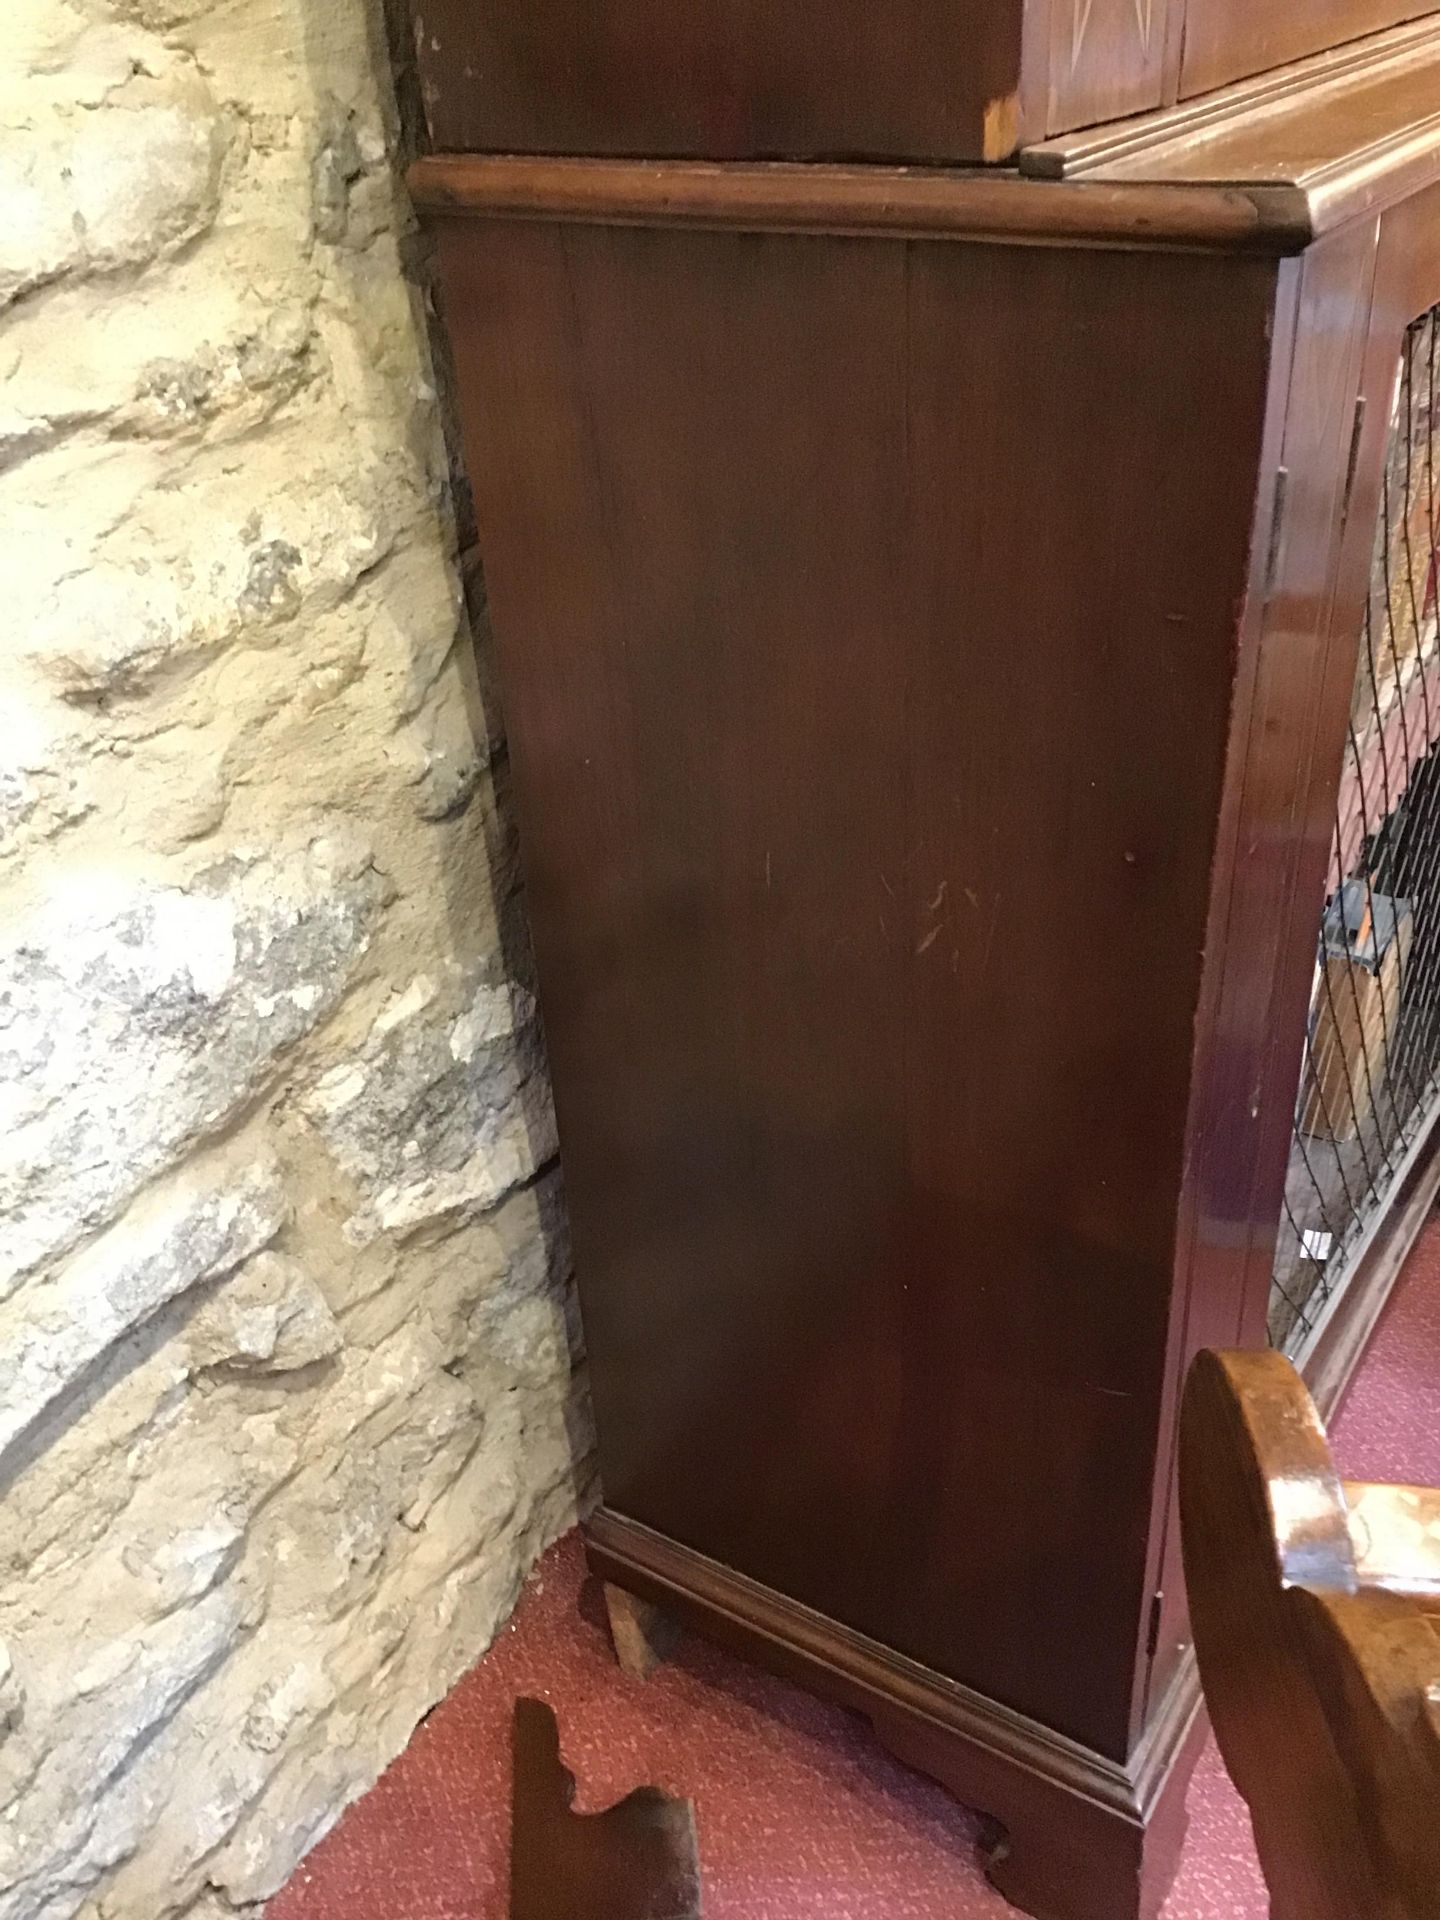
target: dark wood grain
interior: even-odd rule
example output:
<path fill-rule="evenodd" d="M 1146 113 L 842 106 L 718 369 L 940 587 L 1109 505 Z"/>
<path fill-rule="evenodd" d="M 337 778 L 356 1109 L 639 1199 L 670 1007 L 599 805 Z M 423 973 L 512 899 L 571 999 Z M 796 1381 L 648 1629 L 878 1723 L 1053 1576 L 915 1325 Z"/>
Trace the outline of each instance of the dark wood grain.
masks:
<path fill-rule="evenodd" d="M 1185 1829 L 1185 1792 L 1205 1732 L 1194 1660 L 1178 1674 L 1126 1762 L 1118 1763 L 1004 1707 L 604 1507 L 586 1525 L 587 1552 L 592 1569 L 606 1582 L 619 1582 L 685 1624 L 764 1666 L 869 1717 L 880 1740 L 903 1761 L 943 1782 L 961 1801 L 984 1816 L 986 1872 L 1016 1905 L 1047 1920 L 1154 1920 L 1174 1872 Z"/>
<path fill-rule="evenodd" d="M 1182 1206 L 1180 1269 L 1188 1306 L 1179 1371 L 1201 1347 L 1265 1343 L 1268 1297 L 1314 963 L 1314 929 L 1325 886 L 1371 558 L 1392 390 L 1404 327 L 1440 294 L 1440 255 L 1435 246 L 1440 196 L 1433 188 L 1396 208 L 1381 222 L 1355 222 L 1311 250 L 1295 280 L 1295 335 L 1283 389 L 1284 433 L 1273 458 L 1287 478 L 1281 521 L 1264 532 L 1268 573 L 1251 594 L 1249 672 L 1238 680 L 1234 751 L 1243 759 L 1227 789 L 1236 808 L 1234 831 L 1223 828 L 1208 949 L 1216 1001 L 1203 1007 L 1198 1029 L 1192 1128 L 1196 1143 Z M 1417 1142 L 1411 1171 L 1395 1190 L 1393 1212 L 1372 1222 L 1376 1259 L 1357 1248 L 1354 1301 L 1322 1327 L 1300 1356 L 1327 1410 L 1338 1404 L 1402 1256 L 1418 1229 L 1436 1178 L 1433 1137 Z M 1152 1685 L 1161 1685 L 1189 1638 L 1174 1491 L 1160 1586 L 1165 1598 Z M 1357 399 L 1367 399 L 1352 457 Z"/>
<path fill-rule="evenodd" d="M 434 219 L 487 564 L 608 1503 L 588 1535 L 602 1577 L 868 1713 L 883 1740 L 1008 1828 L 996 1881 L 1045 1920 L 1142 1920 L 1156 1912 L 1184 1824 L 1179 1800 L 1200 1727 L 1173 1488 L 1180 1390 L 1196 1347 L 1261 1341 L 1394 369 L 1405 323 L 1440 294 L 1439 33 L 1402 27 L 1369 49 L 1026 156 L 1081 179 L 880 166 L 533 155 L 431 156 L 412 177 Z M 1327 1396 L 1338 1392 L 1438 1168 L 1419 1147 L 1345 1309 L 1308 1356 Z M 1077 23 L 1056 0 L 1025 14 L 1021 117 L 1065 115 L 1118 52 L 1056 107 L 1049 64 Z M 1184 24 L 1178 4 L 1129 14 L 1168 78 L 1175 82 Z M 1121 29 L 1098 0 L 1083 35 Z"/>
<path fill-rule="evenodd" d="M 1356 646 L 1369 586 L 1392 397 L 1405 327 L 1440 298 L 1440 186 L 1433 185 L 1386 212 L 1379 222 L 1366 328 L 1356 354 L 1356 396 L 1366 404 L 1336 542 L 1335 579 L 1330 605 L 1317 745 L 1312 770 L 1304 855 L 1312 893 L 1323 885 L 1323 842 L 1333 827 L 1333 798 L 1351 692 Z M 1300 1355 L 1305 1373 L 1326 1417 L 1334 1412 L 1407 1249 L 1420 1229 L 1437 1179 L 1436 1138 L 1433 1124 L 1417 1138 L 1387 1216 L 1374 1221 L 1350 1276 L 1353 1295 Z M 1257 1261 L 1250 1274 L 1244 1336 L 1259 1340 L 1261 1272 Z"/>
<path fill-rule="evenodd" d="M 1250 868 L 1270 868 L 1270 880 L 1285 901 L 1265 1008 L 1268 1043 L 1255 1065 L 1258 1103 L 1268 1119 L 1257 1145 L 1245 1287 L 1238 1327 L 1224 1342 L 1263 1345 L 1276 1238 L 1264 1227 L 1272 1196 L 1282 1182 L 1293 1142 L 1280 1120 L 1299 1081 L 1303 1033 L 1314 983 L 1314 928 L 1326 892 L 1336 826 L 1336 795 L 1345 751 L 1370 572 L 1389 404 L 1405 321 L 1389 326 L 1376 299 L 1380 223 L 1359 220 L 1308 256 L 1302 282 L 1302 328 L 1292 377 L 1285 457 L 1287 472 L 1300 476 L 1287 500 L 1281 559 L 1266 618 L 1270 727 L 1293 726 L 1300 746 L 1286 802 L 1272 814 L 1265 839 L 1286 849 L 1283 863 L 1252 854 Z M 1251 1004 L 1263 1004 L 1257 983 Z"/>
<path fill-rule="evenodd" d="M 510 1920 L 701 1920 L 701 1890 L 693 1805 L 652 1787 L 639 1787 L 605 1812 L 581 1816 L 572 1810 L 575 1781 L 561 1760 L 558 1726 L 553 1710 L 543 1702 L 523 1698 L 515 1704 L 512 1739 L 513 1769 Z"/>
<path fill-rule="evenodd" d="M 809 8 L 742 0 L 689 0 L 681 7 L 654 0 L 525 0 L 426 0 L 415 8 L 417 44 L 433 141 L 439 149 L 740 158 L 1004 159 L 1016 146 L 1023 7 L 1018 0 L 913 0 L 903 8 L 874 6 L 869 0 L 835 0 L 821 19 Z"/>
<path fill-rule="evenodd" d="M 806 8 L 744 0 L 696 0 L 677 10 L 654 0 L 614 0 L 602 8 L 581 0 L 415 0 L 415 38 L 432 143 L 440 151 L 710 159 L 1002 162 L 1035 141 L 1199 97 L 1435 12 L 1424 0 L 1294 0 L 1287 6 L 1258 6 L 1249 0 L 922 0 L 889 9 L 841 0 L 828 11 L 822 31 Z"/>
<path fill-rule="evenodd" d="M 1293 1367 L 1278 1354 L 1253 1352 L 1200 1355 L 1187 1383 L 1181 1427 L 1181 1490 L 1186 1570 L 1206 1699 L 1227 1767 L 1248 1804 L 1275 1920 L 1355 1920 L 1362 1914 L 1433 1920 L 1440 1914 L 1440 1716 L 1433 1697 L 1440 1675 L 1439 1495 L 1427 1489 L 1340 1485 L 1313 1405 Z"/>
<path fill-rule="evenodd" d="M 1158 150 L 1178 141 L 1202 144 L 1213 132 L 1225 129 L 1257 111 L 1323 113 L 1337 86 L 1427 59 L 1437 33 L 1434 19 L 1425 17 L 1359 41 L 1349 41 L 1307 59 L 1271 68 L 1201 96 L 1175 101 L 1158 111 L 1095 124 L 1029 146 L 1018 156 L 1019 169 L 1032 177 L 1077 179 L 1124 157 Z"/>
<path fill-rule="evenodd" d="M 1384 33 L 1347 41 L 1307 60 L 1290 61 L 1188 100 L 1172 100 L 1164 108 L 1070 131 L 1026 147 L 1017 159 L 1022 173 L 1041 179 L 1076 180 L 1122 157 L 1162 148 L 1174 140 L 1200 141 L 1258 109 L 1305 109 L 1324 103 L 1337 85 L 1416 59 L 1425 60 L 1437 30 L 1433 19 L 1422 17 Z"/>
<path fill-rule="evenodd" d="M 1260 624 L 1255 699 L 1247 720 L 1243 807 L 1229 876 L 1225 989 L 1212 1037 L 1213 1073 L 1252 1090 L 1249 1113 L 1209 1111 L 1196 1203 L 1201 1215 L 1196 1261 L 1233 1262 L 1239 1286 L 1220 1285 L 1214 1269 L 1195 1272 L 1199 1297 L 1229 1302 L 1227 1315 L 1195 1314 L 1191 1332 L 1197 1346 L 1265 1341 L 1265 1315 L 1278 1226 L 1277 1205 L 1291 1144 L 1291 1108 L 1300 1073 L 1314 962 L 1315 931 L 1323 898 L 1368 566 L 1337 601 L 1341 538 L 1349 508 L 1347 478 L 1375 266 L 1374 226 L 1350 228 L 1308 254 L 1300 280 L 1295 346 L 1287 377 L 1286 424 L 1280 455 L 1285 497 L 1268 543 L 1274 558 L 1258 604 Z"/>
<path fill-rule="evenodd" d="M 1155 1465 L 1192 1036 L 1266 390 L 1272 266 L 999 248 L 477 224 L 446 234 L 448 299 L 478 483 L 610 1502 L 1108 1753 L 1128 1752 L 1137 1650 L 1147 1629 L 1145 1513 Z M 1120 570 L 1115 527 L 1145 525 Z"/>

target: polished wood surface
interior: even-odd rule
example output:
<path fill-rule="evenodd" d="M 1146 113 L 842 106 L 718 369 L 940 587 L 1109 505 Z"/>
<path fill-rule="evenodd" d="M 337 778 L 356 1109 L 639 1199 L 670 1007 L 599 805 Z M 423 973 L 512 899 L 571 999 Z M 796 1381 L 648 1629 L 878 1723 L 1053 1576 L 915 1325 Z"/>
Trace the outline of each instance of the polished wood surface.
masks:
<path fill-rule="evenodd" d="M 1006 173 L 819 166 L 754 165 L 439 155 L 421 158 L 410 170 L 410 187 L 418 203 L 439 212 L 497 218 L 787 233 L 965 238 L 1014 244 L 1028 239 L 1131 250 L 1157 248 L 1281 255 L 1300 251 L 1312 237 L 1307 202 L 1287 186 L 1257 191 L 1212 185 L 1090 183 L 1059 186 Z"/>
<path fill-rule="evenodd" d="M 1173 1863 L 1199 1722 L 1173 1480 L 1181 1384 L 1196 1348 L 1260 1341 L 1396 355 L 1406 322 L 1440 295 L 1440 140 L 1421 99 L 1437 43 L 1426 25 L 1243 89 L 1024 156 L 1052 173 L 521 155 L 433 155 L 412 176 L 434 222 L 486 559 L 600 1435 L 606 1504 L 588 1534 L 601 1577 L 868 1713 L 882 1739 L 1008 1828 L 991 1870 L 1013 1899 L 1049 1920 L 1149 1920 Z M 1309 1357 L 1327 1399 L 1337 1394 L 1440 1169 L 1420 1147 L 1346 1304 Z M 1051 111 L 1030 44 L 1061 45 L 1063 7 L 1026 14 L 1021 124 Z M 1178 85 L 1182 10 L 1142 11 Z"/>
<path fill-rule="evenodd" d="M 652 1787 L 639 1787 L 606 1811 L 582 1816 L 572 1810 L 576 1782 L 562 1762 L 557 1717 L 545 1702 L 521 1698 L 514 1708 L 510 1920 L 701 1920 L 701 1887 L 693 1805 Z"/>
<path fill-rule="evenodd" d="M 1415 1595 L 1440 1595 L 1440 1490 L 1422 1487 L 1349 1481 L 1343 1487 L 1356 1576 L 1361 1585 L 1399 1585 Z M 1439 1668 L 1434 1677 L 1440 1689 Z"/>
<path fill-rule="evenodd" d="M 629 1514 L 1113 1756 L 1128 1753 L 1150 1602 L 1145 1518 L 1156 1466 L 1194 1024 L 1269 374 L 1274 265 L 1262 261 L 479 222 L 444 232 L 447 297 L 484 535 L 609 1501 Z"/>
<path fill-rule="evenodd" d="M 1202 1344 L 1264 1344 L 1278 1211 L 1292 1140 L 1291 1122 L 1314 976 L 1316 931 L 1335 826 L 1335 801 L 1369 574 L 1380 452 L 1377 442 L 1362 472 L 1350 460 L 1370 317 L 1377 239 L 1374 225 L 1353 225 L 1310 251 L 1299 274 L 1296 336 L 1287 381 L 1286 424 L 1278 461 L 1285 478 L 1283 505 L 1270 537 L 1273 571 L 1264 594 L 1255 697 L 1246 734 L 1245 815 L 1236 847 L 1230 894 L 1226 994 L 1213 1042 L 1224 1071 L 1241 1075 L 1256 1094 L 1240 1134 L 1225 1128 L 1218 1111 L 1207 1135 L 1205 1185 L 1198 1203 L 1208 1211 L 1211 1243 L 1236 1250 L 1235 1286 L 1199 1288 L 1198 1298 L 1231 1302 L 1229 1320 L 1195 1322 L 1192 1336 Z M 1363 562 L 1352 569 L 1342 568 L 1342 535 L 1350 522 L 1366 536 Z"/>
<path fill-rule="evenodd" d="M 1226 0 L 916 0 L 890 9 L 837 0 L 822 22 L 793 0 L 693 0 L 681 9 L 652 0 L 613 0 L 603 8 L 577 0 L 428 0 L 414 8 L 416 46 L 432 143 L 439 151 L 712 159 L 840 160 L 998 163 L 1038 140 L 1208 96 L 1238 81 L 1353 46 L 1436 11 L 1433 0 L 1291 0 L 1283 6 Z"/>
<path fill-rule="evenodd" d="M 1128 154 L 1148 152 L 1187 135 L 1202 137 L 1211 129 L 1264 108 L 1280 108 L 1326 96 L 1334 85 L 1350 76 L 1362 76 L 1405 61 L 1412 54 L 1424 60 L 1438 23 L 1424 16 L 1412 22 L 1243 79 L 1202 96 L 1171 102 L 1159 110 L 1067 132 L 1029 146 L 1017 157 L 1021 171 L 1036 177 L 1076 179 Z"/>
<path fill-rule="evenodd" d="M 1223 824 L 1208 950 L 1216 999 L 1202 1006 L 1195 1070 L 1194 1155 L 1188 1165 L 1177 1267 L 1188 1307 L 1183 1325 L 1188 1348 L 1264 1344 L 1278 1205 L 1290 1149 L 1290 1121 L 1313 979 L 1315 928 L 1335 826 L 1335 801 L 1367 594 L 1390 402 L 1402 336 L 1410 319 L 1440 297 L 1440 192 L 1431 187 L 1376 221 L 1357 221 L 1328 237 L 1285 273 L 1294 303 L 1293 344 L 1278 343 L 1285 367 L 1282 440 L 1264 462 L 1271 476 L 1285 475 L 1283 502 L 1259 530 L 1256 555 L 1268 578 L 1252 582 L 1237 690 L 1233 751 L 1244 758 L 1227 785 L 1235 825 Z M 1351 1294 L 1300 1355 L 1327 1410 L 1336 1405 L 1439 1179 L 1432 1128 L 1419 1139 L 1389 1208 L 1372 1220 L 1346 1285 Z M 1186 1652 L 1189 1635 L 1174 1492 L 1159 1586 L 1164 1596 L 1152 1685 L 1160 1685 Z"/>
<path fill-rule="evenodd" d="M 1435 1920 L 1440 1910 L 1440 1565 L 1440 1494 L 1428 1489 L 1340 1485 L 1314 1405 L 1290 1363 L 1276 1353 L 1202 1353 L 1189 1375 L 1182 1412 L 1180 1470 L 1186 1572 L 1206 1701 L 1227 1767 L 1249 1806 L 1275 1920 Z"/>
<path fill-rule="evenodd" d="M 1178 92 L 1185 97 L 1202 94 L 1247 75 L 1256 74 L 1361 38 L 1436 10 L 1433 0 L 1286 0 L 1284 5 L 1256 4 L 1256 0 L 1187 0 Z"/>
<path fill-rule="evenodd" d="M 1348 293 L 1318 273 L 1310 276 L 1316 330 L 1330 333 L 1340 355 L 1346 304 L 1351 308 L 1350 391 L 1311 380 L 1319 418 L 1343 417 L 1336 440 L 1353 442 L 1353 455 L 1339 450 L 1329 458 L 1336 503 L 1332 510 L 1332 577 L 1326 610 L 1325 645 L 1311 668 L 1319 701 L 1301 852 L 1302 892 L 1293 913 L 1292 953 L 1307 930 L 1305 898 L 1315 899 L 1325 884 L 1327 842 L 1334 829 L 1334 791 L 1353 686 L 1356 632 L 1361 632 L 1369 589 L 1383 463 L 1401 342 L 1408 323 L 1440 299 L 1440 187 L 1433 184 L 1389 209 L 1378 222 L 1359 221 L 1317 250 L 1315 261 L 1335 259 L 1346 245 L 1356 257 L 1356 273 L 1364 272 L 1358 249 L 1373 235 L 1373 257 L 1363 284 L 1353 278 Z M 1372 1222 L 1349 1271 L 1348 1296 L 1298 1356 L 1323 1413 L 1331 1414 L 1440 1181 L 1434 1119 L 1414 1140 L 1387 1210 Z M 1263 1325 L 1264 1254 L 1258 1247 L 1252 1253 L 1241 1340 L 1259 1342 Z M 1271 1008 L 1272 1026 L 1288 1017 L 1283 1003 Z"/>
<path fill-rule="evenodd" d="M 1200 103 L 1031 146 L 1021 155 L 1019 175 L 1008 171 L 556 158 L 539 155 L 433 155 L 412 168 L 412 189 L 419 203 L 439 210 L 503 218 L 791 232 L 868 233 L 1075 244 L 1128 249 L 1146 247 L 1287 254 L 1414 194 L 1434 178 L 1440 146 L 1440 25 L 1428 20 L 1339 53 L 1314 72 L 1298 66 Z"/>
<path fill-rule="evenodd" d="M 416 42 L 432 141 L 439 150 L 722 159 L 836 159 L 1001 162 L 1024 140 L 1160 104 L 1165 83 L 1167 18 L 1181 16 L 1174 0 L 908 0 L 904 7 L 877 7 L 862 0 L 835 0 L 822 21 L 808 7 L 741 0 L 693 0 L 678 9 L 653 0 L 613 0 L 603 8 L 577 0 L 427 0 L 416 12 Z"/>
<path fill-rule="evenodd" d="M 869 0 L 833 0 L 822 18 L 808 7 L 751 0 L 607 0 L 426 0 L 417 10 L 417 43 L 433 142 L 439 149 L 741 158 L 1003 159 L 1013 151 L 1018 131 L 1023 7 L 1018 0 L 911 0 L 903 7 L 878 7 Z M 1099 0 L 1095 11 L 1120 13 L 1123 0 Z"/>
<path fill-rule="evenodd" d="M 1184 1835 L 1186 1789 L 1205 1731 L 1193 1661 L 1158 1703 L 1143 1737 L 1123 1763 L 1107 1758 L 737 1573 L 603 1507 L 586 1524 L 587 1555 L 594 1571 L 608 1583 L 621 1583 L 673 1617 L 787 1678 L 866 1715 L 883 1743 L 906 1763 L 932 1775 L 984 1817 L 986 1871 L 1011 1902 L 1043 1920 L 1155 1920 L 1172 1879 Z"/>
<path fill-rule="evenodd" d="M 1260 206 L 1292 204 L 1291 218 L 1318 235 L 1395 203 L 1433 180 L 1440 141 L 1440 22 L 1429 19 L 1311 63 L 1300 64 L 1174 110 L 1039 143 L 1020 156 L 1021 171 L 1037 179 L 1243 189 L 1258 195 Z"/>

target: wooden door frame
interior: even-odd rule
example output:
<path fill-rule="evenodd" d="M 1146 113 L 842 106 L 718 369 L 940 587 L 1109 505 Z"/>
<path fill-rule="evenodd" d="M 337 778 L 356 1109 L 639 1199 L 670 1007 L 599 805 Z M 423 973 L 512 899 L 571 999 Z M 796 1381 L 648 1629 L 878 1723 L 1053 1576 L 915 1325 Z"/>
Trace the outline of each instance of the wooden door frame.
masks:
<path fill-rule="evenodd" d="M 1277 463 L 1262 474 L 1250 597 L 1237 677 L 1231 831 L 1222 838 L 1213 906 L 1209 1018 L 1202 1002 L 1192 1132 L 1196 1159 L 1182 1205 L 1167 1420 L 1171 1430 L 1188 1361 L 1201 1347 L 1268 1345 L 1268 1305 L 1302 1061 L 1318 909 L 1326 875 L 1387 446 L 1390 398 L 1406 326 L 1440 300 L 1440 196 L 1438 185 L 1334 232 L 1283 273 L 1277 316 L 1277 395 L 1284 421 Z M 1406 1159 L 1392 1197 L 1299 1362 L 1326 1419 L 1336 1410 L 1440 1183 L 1440 1125 L 1432 1118 Z M 1155 1577 L 1160 1603 L 1156 1653 L 1140 1696 L 1148 1713 L 1176 1687 L 1198 1694 L 1184 1601 L 1172 1468 L 1156 1486 L 1167 1507 Z M 1222 1212 L 1226 1166 L 1243 1167 L 1248 1184 L 1244 1207 Z M 1279 738 L 1277 714 L 1296 717 Z M 1287 302 L 1294 333 L 1285 340 Z M 1268 971 L 1269 993 L 1254 990 Z"/>
<path fill-rule="evenodd" d="M 1347 675 L 1353 684 L 1354 662 L 1345 640 L 1369 587 L 1377 515 L 1387 452 L 1391 406 L 1405 329 L 1440 301 L 1440 187 L 1434 187 L 1388 209 L 1380 218 L 1373 299 L 1359 397 L 1364 403 L 1363 425 L 1357 438 L 1350 510 L 1342 533 L 1332 661 L 1336 698 Z M 1440 1185 L 1440 1115 L 1431 1114 L 1406 1155 L 1387 1206 L 1366 1237 L 1321 1325 L 1296 1358 L 1325 1419 L 1332 1418 Z"/>

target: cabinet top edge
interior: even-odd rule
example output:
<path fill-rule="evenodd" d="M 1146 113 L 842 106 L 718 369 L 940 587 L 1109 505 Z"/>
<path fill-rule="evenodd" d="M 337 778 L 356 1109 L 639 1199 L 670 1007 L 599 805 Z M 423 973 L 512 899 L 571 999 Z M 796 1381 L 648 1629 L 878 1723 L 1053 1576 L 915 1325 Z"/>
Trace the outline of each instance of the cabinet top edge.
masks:
<path fill-rule="evenodd" d="M 1038 143 L 1022 152 L 1018 166 L 1026 177 L 1058 183 L 1156 184 L 1270 193 L 1286 190 L 1302 203 L 1313 235 L 1358 216 L 1372 213 L 1440 177 L 1440 23 L 1433 15 L 1172 107 Z"/>
<path fill-rule="evenodd" d="M 433 153 L 415 161 L 407 177 L 414 200 L 431 215 L 543 222 L 962 240 L 977 242 L 1285 255 L 1301 252 L 1313 237 L 1308 196 L 1287 184 L 1034 179 L 1010 169 L 954 169 L 773 162 L 716 162 Z"/>

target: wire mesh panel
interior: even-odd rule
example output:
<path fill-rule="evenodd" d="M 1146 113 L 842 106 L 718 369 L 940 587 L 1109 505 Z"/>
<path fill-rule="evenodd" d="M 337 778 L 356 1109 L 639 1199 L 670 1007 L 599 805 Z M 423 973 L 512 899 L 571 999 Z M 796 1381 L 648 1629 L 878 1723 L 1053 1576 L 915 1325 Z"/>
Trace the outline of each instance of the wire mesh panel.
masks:
<path fill-rule="evenodd" d="M 1440 1090 L 1440 661 L 1437 657 L 1437 540 L 1440 536 L 1440 377 L 1440 307 L 1407 330 L 1394 394 L 1385 475 L 1337 809 L 1327 894 L 1322 910 L 1303 1065 L 1270 1306 L 1271 1339 L 1293 1350 L 1313 1332 L 1391 1197 L 1406 1160 L 1429 1126 Z"/>

